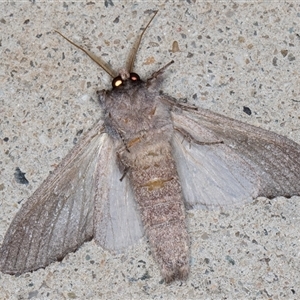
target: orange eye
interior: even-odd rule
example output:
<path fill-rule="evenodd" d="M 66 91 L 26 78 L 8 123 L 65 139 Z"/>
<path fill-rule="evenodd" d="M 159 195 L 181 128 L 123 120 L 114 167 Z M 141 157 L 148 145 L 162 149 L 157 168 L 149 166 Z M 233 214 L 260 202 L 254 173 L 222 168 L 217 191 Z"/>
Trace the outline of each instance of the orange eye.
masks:
<path fill-rule="evenodd" d="M 117 77 L 113 79 L 112 84 L 113 88 L 116 88 L 122 85 L 123 84 L 123 80 L 122 80 L 121 76 L 117 76 Z"/>
<path fill-rule="evenodd" d="M 133 81 L 140 81 L 140 78 L 138 74 L 134 73 L 130 73 L 130 79 Z"/>

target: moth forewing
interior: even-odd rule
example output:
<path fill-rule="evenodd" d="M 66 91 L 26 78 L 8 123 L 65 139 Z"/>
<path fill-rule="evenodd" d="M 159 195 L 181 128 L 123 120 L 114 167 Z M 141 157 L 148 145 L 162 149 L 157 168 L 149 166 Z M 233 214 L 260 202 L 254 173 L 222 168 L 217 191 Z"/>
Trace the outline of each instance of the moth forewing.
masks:
<path fill-rule="evenodd" d="M 217 154 L 219 148 L 223 148 L 222 154 L 218 154 L 227 168 L 236 178 L 237 182 L 241 181 L 243 187 L 248 187 L 249 194 L 253 198 L 260 196 L 271 198 L 278 196 L 282 196 L 289 197 L 300 194 L 300 146 L 291 140 L 272 132 L 243 123 L 223 116 L 204 109 L 198 109 L 198 111 L 193 111 L 187 112 L 183 111 L 181 115 L 173 115 L 174 124 L 182 127 L 191 134 L 196 134 L 200 131 L 206 130 L 210 136 L 214 136 L 224 143 L 210 148 L 211 153 Z M 225 206 L 230 203 L 230 198 L 227 202 L 220 206 Z M 220 176 L 211 176 L 216 179 Z M 193 148 L 199 148 L 197 144 Z M 234 195 L 229 196 L 232 199 Z"/>
<path fill-rule="evenodd" d="M 95 177 L 98 157 L 106 154 L 102 152 L 106 137 L 103 133 L 103 122 L 98 122 L 72 150 L 25 203 L 18 212 L 9 227 L 0 250 L 0 261 L 1 271 L 10 274 L 17 274 L 38 269 L 62 258 L 68 253 L 76 250 L 82 243 L 93 238 L 93 226 L 94 204 L 96 192 Z M 106 169 L 106 164 L 101 167 Z"/>

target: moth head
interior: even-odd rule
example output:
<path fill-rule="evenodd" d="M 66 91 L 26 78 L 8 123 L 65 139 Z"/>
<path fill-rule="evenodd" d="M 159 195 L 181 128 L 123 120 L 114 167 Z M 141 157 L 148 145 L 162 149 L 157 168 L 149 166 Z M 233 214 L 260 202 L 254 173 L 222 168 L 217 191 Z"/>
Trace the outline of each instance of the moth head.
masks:
<path fill-rule="evenodd" d="M 141 40 L 146 30 L 158 12 L 159 11 L 154 11 L 154 14 L 136 41 L 131 50 L 126 65 L 126 69 L 120 71 L 118 76 L 116 73 L 107 63 L 88 50 L 87 50 L 73 42 L 58 31 L 54 30 L 65 39 L 73 45 L 81 50 L 85 53 L 95 62 L 108 74 L 113 78 L 114 78 L 112 82 L 113 89 L 126 86 L 129 87 L 136 83 L 141 82 L 140 78 L 138 74 L 132 72 L 134 65 L 135 58 L 140 45 Z M 157 77 L 159 72 L 154 73 L 155 77 Z"/>
<path fill-rule="evenodd" d="M 130 83 L 137 83 L 141 81 L 139 75 L 133 72 L 129 72 L 125 70 L 121 70 L 119 75 L 113 79 L 112 83 L 112 87 L 115 89 L 124 86 L 127 82 Z"/>

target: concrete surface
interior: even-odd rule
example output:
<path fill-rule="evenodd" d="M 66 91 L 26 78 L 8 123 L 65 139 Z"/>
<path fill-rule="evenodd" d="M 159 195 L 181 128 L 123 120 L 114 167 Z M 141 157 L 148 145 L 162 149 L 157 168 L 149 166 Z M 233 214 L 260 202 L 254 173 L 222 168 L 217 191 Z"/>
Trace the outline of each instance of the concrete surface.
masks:
<path fill-rule="evenodd" d="M 98 2 L 83 2 L 1 1 L 0 24 L 1 33 L 0 108 L 0 175 L 0 244 L 13 217 L 24 202 L 68 152 L 77 138 L 95 123 L 101 114 L 96 99 L 96 90 L 111 87 L 110 77 L 81 52 L 73 47 L 54 32 L 56 28 L 73 40 L 99 54 L 117 70 L 124 66 L 127 55 L 136 35 L 149 19 L 149 10 L 159 9 L 159 13 L 146 34 L 138 56 L 135 70 L 144 78 L 172 59 L 177 62 L 165 73 L 164 91 L 178 98 L 186 98 L 191 103 L 284 135 L 300 143 L 300 86 L 299 81 L 300 59 L 300 4 L 296 1 L 275 2 L 269 1 L 204 2 L 195 0 L 142 2 L 107 0 Z M 0 299 L 299 299 L 300 289 L 299 196 L 290 199 L 278 198 L 271 201 L 262 198 L 237 210 L 225 211 L 194 211 L 187 214 L 191 239 L 191 272 L 188 280 L 167 285 L 163 283 L 157 266 L 152 259 L 148 245 L 145 239 L 123 254 L 115 256 L 96 246 L 93 241 L 85 244 L 76 252 L 44 269 L 16 277 L 0 273 Z M 15 181 L 14 174 L 16 166 L 26 173 L 29 185 L 23 185 Z M 173 41 L 178 42 L 180 52 L 172 52 Z M 243 112 L 244 105 L 253 111 L 250 116 Z"/>

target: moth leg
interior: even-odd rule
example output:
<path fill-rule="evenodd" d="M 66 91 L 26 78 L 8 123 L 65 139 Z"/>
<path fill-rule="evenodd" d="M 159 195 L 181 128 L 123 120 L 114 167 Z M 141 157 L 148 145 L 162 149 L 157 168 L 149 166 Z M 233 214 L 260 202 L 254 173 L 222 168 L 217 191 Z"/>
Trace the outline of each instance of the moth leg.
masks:
<path fill-rule="evenodd" d="M 186 138 L 191 145 L 192 142 L 199 145 L 207 145 L 222 144 L 225 142 L 221 141 L 214 141 L 212 142 L 200 141 L 196 139 L 188 132 L 182 128 L 176 127 L 173 128 L 180 133 L 184 138 L 185 140 Z"/>
<path fill-rule="evenodd" d="M 186 104 L 178 103 L 178 101 L 177 99 L 166 94 L 161 91 L 160 92 L 161 100 L 165 102 L 173 107 L 179 108 L 186 111 L 191 110 L 197 111 L 199 109 L 195 106 L 188 105 Z"/>
<path fill-rule="evenodd" d="M 121 177 L 119 180 L 122 181 L 128 172 L 130 168 L 128 165 L 127 168 L 126 166 Z"/>
<path fill-rule="evenodd" d="M 123 174 L 120 179 L 120 181 L 122 181 L 128 172 L 130 168 L 130 167 L 127 162 L 122 159 L 122 154 L 124 151 L 124 150 L 130 153 L 130 152 L 129 148 L 133 146 L 134 146 L 142 141 L 144 137 L 143 133 L 139 136 L 127 141 L 121 135 L 121 131 L 119 134 L 122 140 L 123 144 L 124 147 L 121 147 L 117 152 L 117 159 L 119 167 L 120 170 Z"/>
<path fill-rule="evenodd" d="M 123 143 L 126 150 L 126 151 L 130 153 L 130 151 L 128 147 L 126 141 L 125 143 L 125 138 L 124 137 L 120 135 L 121 138 Z"/>
<path fill-rule="evenodd" d="M 158 76 L 162 75 L 167 67 L 168 67 L 175 62 L 174 61 L 173 59 L 172 61 L 171 61 L 163 67 L 157 71 L 152 74 L 151 77 L 147 79 L 147 85 L 148 87 L 151 86 L 152 82 L 156 80 Z"/>
<path fill-rule="evenodd" d="M 122 157 L 121 153 L 124 152 L 124 149 L 122 149 L 123 147 L 116 152 L 117 157 L 117 161 L 120 171 L 122 174 L 121 178 L 118 180 L 122 181 L 128 172 L 130 168 L 130 166 L 120 157 Z M 125 149 L 127 152 L 127 147 L 125 144 Z"/>
<path fill-rule="evenodd" d="M 110 113 L 108 114 L 109 120 L 110 121 L 106 121 L 106 124 L 105 124 L 109 132 L 115 136 L 117 136 L 121 139 L 126 150 L 129 154 L 129 148 L 126 142 L 124 135 L 125 132 L 118 127 L 117 124 L 114 119 L 111 115 Z"/>

